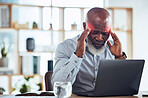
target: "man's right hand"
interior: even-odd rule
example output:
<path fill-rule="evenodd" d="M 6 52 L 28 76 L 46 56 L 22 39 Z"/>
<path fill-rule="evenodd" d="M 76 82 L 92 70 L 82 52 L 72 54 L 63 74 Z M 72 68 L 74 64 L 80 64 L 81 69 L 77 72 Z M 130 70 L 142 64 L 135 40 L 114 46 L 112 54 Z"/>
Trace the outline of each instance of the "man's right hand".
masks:
<path fill-rule="evenodd" d="M 89 29 L 91 28 L 86 27 L 86 23 L 84 21 L 83 24 L 84 31 L 81 35 L 77 41 L 77 47 L 76 52 L 76 56 L 80 57 L 80 58 L 84 55 L 85 51 L 85 40 L 89 34 L 91 30 Z"/>

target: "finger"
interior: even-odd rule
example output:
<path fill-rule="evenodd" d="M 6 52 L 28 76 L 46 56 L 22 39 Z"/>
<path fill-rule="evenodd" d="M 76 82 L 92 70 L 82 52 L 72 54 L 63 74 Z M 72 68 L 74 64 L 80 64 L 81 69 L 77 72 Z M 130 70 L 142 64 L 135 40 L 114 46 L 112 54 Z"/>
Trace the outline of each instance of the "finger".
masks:
<path fill-rule="evenodd" d="M 119 41 L 119 39 L 115 33 L 114 34 L 115 39 Z"/>
<path fill-rule="evenodd" d="M 85 40 L 88 35 L 89 35 L 90 31 L 90 28 L 86 28 L 88 29 L 83 32 L 85 32 L 83 37 L 84 37 Z"/>
<path fill-rule="evenodd" d="M 83 22 L 83 29 L 86 30 L 86 24 L 87 23 Z"/>
<path fill-rule="evenodd" d="M 109 47 L 110 49 L 112 45 L 111 45 L 110 41 L 107 41 L 107 43 Z"/>
<path fill-rule="evenodd" d="M 111 30 L 111 35 L 113 40 L 115 40 L 115 38 L 113 32 Z"/>
<path fill-rule="evenodd" d="M 87 36 L 88 36 L 90 32 L 90 28 L 88 28 L 88 29 L 84 31 L 80 37 L 81 40 L 85 40 Z"/>
<path fill-rule="evenodd" d="M 114 41 L 119 41 L 119 39 L 116 34 L 111 31 L 111 35 Z"/>

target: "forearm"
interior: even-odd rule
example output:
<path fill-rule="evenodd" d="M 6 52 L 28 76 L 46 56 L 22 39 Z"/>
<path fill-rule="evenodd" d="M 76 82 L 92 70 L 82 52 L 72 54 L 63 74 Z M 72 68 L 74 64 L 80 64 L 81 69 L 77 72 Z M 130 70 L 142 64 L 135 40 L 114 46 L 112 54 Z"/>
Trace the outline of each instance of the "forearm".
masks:
<path fill-rule="evenodd" d="M 60 59 L 60 58 L 56 60 L 56 65 L 55 63 L 54 71 L 52 77 L 52 82 L 51 80 L 52 84 L 55 84 L 53 83 L 57 81 L 62 82 L 71 82 L 73 84 L 76 78 L 76 76 L 79 70 L 80 64 L 81 66 L 82 58 L 78 58 L 75 54 L 71 54 L 73 55 L 69 58 L 71 59 L 62 59 L 64 58 Z"/>

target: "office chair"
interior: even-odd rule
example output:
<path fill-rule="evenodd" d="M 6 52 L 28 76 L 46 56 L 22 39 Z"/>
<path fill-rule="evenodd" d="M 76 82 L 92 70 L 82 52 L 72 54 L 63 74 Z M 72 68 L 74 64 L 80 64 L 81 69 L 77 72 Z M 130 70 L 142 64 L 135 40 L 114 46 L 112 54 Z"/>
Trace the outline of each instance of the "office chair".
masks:
<path fill-rule="evenodd" d="M 51 83 L 51 79 L 53 71 L 52 73 L 52 71 L 48 71 L 45 75 L 45 83 L 46 91 L 53 91 L 53 87 Z"/>

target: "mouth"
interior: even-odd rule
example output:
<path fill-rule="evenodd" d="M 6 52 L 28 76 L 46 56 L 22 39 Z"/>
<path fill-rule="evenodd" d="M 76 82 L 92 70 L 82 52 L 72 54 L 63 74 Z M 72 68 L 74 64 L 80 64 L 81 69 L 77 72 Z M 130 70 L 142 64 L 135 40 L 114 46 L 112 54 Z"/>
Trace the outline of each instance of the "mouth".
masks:
<path fill-rule="evenodd" d="M 104 42 L 100 41 L 97 41 L 93 43 L 96 45 L 104 45 Z"/>
<path fill-rule="evenodd" d="M 93 43 L 94 46 L 99 48 L 100 47 L 104 45 L 104 43 Z"/>

